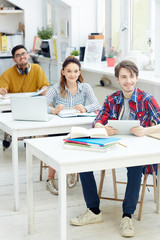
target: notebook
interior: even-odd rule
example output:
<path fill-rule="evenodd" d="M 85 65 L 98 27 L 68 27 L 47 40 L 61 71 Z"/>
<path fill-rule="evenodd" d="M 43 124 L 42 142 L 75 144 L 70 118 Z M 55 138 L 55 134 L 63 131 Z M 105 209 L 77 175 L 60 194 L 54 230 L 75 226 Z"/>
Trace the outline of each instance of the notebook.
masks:
<path fill-rule="evenodd" d="M 114 137 L 111 137 L 107 138 L 77 138 L 71 139 L 73 138 L 68 138 L 69 141 L 73 143 L 73 142 L 81 144 L 84 143 L 82 144 L 87 144 L 91 145 L 89 144 L 93 145 L 91 144 L 96 145 L 105 146 L 112 143 L 118 142 L 121 138 Z"/>
<path fill-rule="evenodd" d="M 46 97 L 42 96 L 33 97 L 25 96 L 16 96 L 11 98 L 11 104 L 12 116 L 14 120 L 33 121 L 49 121 L 52 117 L 53 119 L 53 115 L 48 114 L 47 111 L 47 106 Z"/>

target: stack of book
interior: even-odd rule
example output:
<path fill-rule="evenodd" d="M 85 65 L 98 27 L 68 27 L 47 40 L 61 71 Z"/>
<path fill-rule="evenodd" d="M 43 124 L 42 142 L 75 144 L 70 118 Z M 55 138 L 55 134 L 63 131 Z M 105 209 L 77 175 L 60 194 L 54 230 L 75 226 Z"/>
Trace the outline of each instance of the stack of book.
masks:
<path fill-rule="evenodd" d="M 113 146 L 119 142 L 120 138 L 114 137 L 108 137 L 108 135 L 105 129 L 106 128 L 101 128 L 87 129 L 79 127 L 72 127 L 70 135 L 66 138 L 64 140 L 64 148 L 69 149 L 83 150 L 101 152 L 105 152 L 107 151 Z"/>

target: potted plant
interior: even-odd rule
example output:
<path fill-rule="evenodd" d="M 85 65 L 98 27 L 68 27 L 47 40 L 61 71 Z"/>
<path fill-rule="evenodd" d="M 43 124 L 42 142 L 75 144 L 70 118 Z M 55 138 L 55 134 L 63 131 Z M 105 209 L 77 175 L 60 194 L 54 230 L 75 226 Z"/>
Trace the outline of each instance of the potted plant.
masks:
<path fill-rule="evenodd" d="M 79 59 L 79 57 L 80 52 L 79 51 L 75 49 L 76 50 L 74 50 L 70 53 L 71 55 L 77 57 L 75 58 Z"/>
<path fill-rule="evenodd" d="M 115 51 L 114 47 L 111 47 L 109 51 L 108 52 L 106 60 L 107 62 L 108 67 L 114 67 L 115 65 L 115 60 L 114 55 L 115 57 Z"/>
<path fill-rule="evenodd" d="M 38 27 L 37 32 L 37 34 L 39 38 L 44 40 L 49 39 L 51 39 L 53 35 L 53 27 L 51 26 L 47 26 L 46 28 L 42 27 L 40 30 Z"/>

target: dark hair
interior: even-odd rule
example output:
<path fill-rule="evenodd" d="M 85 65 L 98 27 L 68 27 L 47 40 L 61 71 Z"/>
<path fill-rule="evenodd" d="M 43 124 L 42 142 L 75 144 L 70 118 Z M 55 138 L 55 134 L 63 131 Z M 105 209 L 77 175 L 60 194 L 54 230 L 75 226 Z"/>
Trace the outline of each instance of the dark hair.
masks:
<path fill-rule="evenodd" d="M 139 72 L 137 65 L 133 62 L 129 60 L 124 60 L 122 61 L 116 65 L 115 70 L 115 77 L 119 78 L 117 77 L 119 77 L 119 73 L 122 68 L 126 68 L 127 69 L 131 72 L 133 71 L 136 75 L 137 77 Z"/>
<path fill-rule="evenodd" d="M 62 65 L 61 76 L 60 80 L 61 94 L 64 98 L 66 94 L 65 89 L 66 79 L 64 75 L 62 74 L 62 70 L 64 70 L 64 69 L 68 64 L 73 63 L 77 64 L 79 66 L 79 70 L 81 70 L 81 65 L 79 60 L 73 56 L 70 56 L 66 58 Z M 83 78 L 81 74 L 81 72 L 77 80 L 78 81 L 81 83 L 84 82 Z"/>
<path fill-rule="evenodd" d="M 25 46 L 23 45 L 18 45 L 14 47 L 13 48 L 11 52 L 12 53 L 12 57 L 14 57 L 16 51 L 20 49 L 25 49 L 26 51 L 27 52 L 28 52 Z"/>

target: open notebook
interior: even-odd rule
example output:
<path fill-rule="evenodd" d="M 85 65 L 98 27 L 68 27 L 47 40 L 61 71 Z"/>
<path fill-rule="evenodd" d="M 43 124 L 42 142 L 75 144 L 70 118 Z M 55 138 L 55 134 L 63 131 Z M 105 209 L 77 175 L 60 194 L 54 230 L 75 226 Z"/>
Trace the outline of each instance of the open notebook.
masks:
<path fill-rule="evenodd" d="M 42 96 L 32 97 L 24 96 L 20 96 L 18 97 L 12 97 L 11 100 L 11 105 L 12 115 L 14 120 L 33 121 L 49 121 L 52 117 L 53 119 L 53 115 L 47 114 L 47 106 L 46 97 Z"/>
<path fill-rule="evenodd" d="M 83 113 L 82 113 L 78 111 L 74 108 L 70 108 L 68 109 L 64 109 L 59 112 L 58 115 L 63 118 L 74 117 L 96 117 L 97 114 L 93 112 L 87 113 L 89 112 Z"/>

